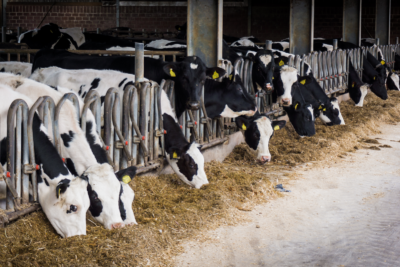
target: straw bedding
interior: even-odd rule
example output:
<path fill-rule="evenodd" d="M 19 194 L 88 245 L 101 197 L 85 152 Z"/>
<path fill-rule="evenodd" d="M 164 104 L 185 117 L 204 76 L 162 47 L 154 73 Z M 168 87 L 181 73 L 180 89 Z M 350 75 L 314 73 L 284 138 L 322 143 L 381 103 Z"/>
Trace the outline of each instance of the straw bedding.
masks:
<path fill-rule="evenodd" d="M 87 224 L 87 235 L 63 239 L 57 235 L 41 211 L 30 214 L 0 230 L 0 266 L 167 266 L 172 265 L 174 255 L 182 250 L 179 244 L 184 239 L 199 237 L 200 231 L 226 224 L 234 224 L 241 221 L 241 214 L 251 209 L 256 204 L 271 200 L 282 195 L 273 189 L 276 179 L 289 179 L 294 176 L 293 167 L 309 162 L 319 162 L 323 160 L 336 160 L 357 149 L 375 147 L 379 149 L 390 149 L 380 145 L 378 140 L 367 138 L 372 134 L 379 133 L 380 123 L 395 124 L 400 122 L 400 93 L 390 91 L 388 101 L 383 101 L 370 94 L 366 97 L 364 108 L 355 107 L 351 100 L 341 104 L 341 109 L 346 125 L 329 127 L 317 123 L 315 136 L 308 138 L 299 138 L 290 124 L 282 130 L 276 132 L 270 143 L 272 162 L 262 165 L 258 165 L 254 152 L 244 145 L 239 145 L 223 163 L 213 162 L 205 164 L 210 184 L 200 190 L 192 189 L 180 182 L 176 175 L 163 175 L 159 177 L 145 177 L 135 178 L 131 185 L 135 192 L 134 211 L 139 225 L 112 230 L 107 230 L 88 217 Z"/>

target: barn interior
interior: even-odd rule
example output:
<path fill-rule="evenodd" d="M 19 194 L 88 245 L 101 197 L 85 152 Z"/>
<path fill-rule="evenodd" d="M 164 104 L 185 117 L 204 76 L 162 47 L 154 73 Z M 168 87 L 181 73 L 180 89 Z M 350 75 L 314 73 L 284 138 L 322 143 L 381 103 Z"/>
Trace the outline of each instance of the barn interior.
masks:
<path fill-rule="evenodd" d="M 78 54 L 115 55 L 135 56 L 136 64 L 135 72 L 136 83 L 127 88 L 128 100 L 141 99 L 134 103 L 138 115 L 124 116 L 125 110 L 132 108 L 123 102 L 125 95 L 121 95 L 120 105 L 111 94 L 106 101 L 109 105 L 108 130 L 100 130 L 100 97 L 91 99 L 86 108 L 97 115 L 98 129 L 105 141 L 104 146 L 116 171 L 132 166 L 137 166 L 137 175 L 129 185 L 136 194 L 132 207 L 138 224 L 108 231 L 88 213 L 86 235 L 61 238 L 53 228 L 36 200 L 30 201 L 27 189 L 23 187 L 12 193 L 6 180 L 29 179 L 32 171 L 22 178 L 20 173 L 4 173 L 0 178 L 0 198 L 7 199 L 6 206 L 0 209 L 0 263 L 7 266 L 175 266 L 174 257 L 183 251 L 182 242 L 195 238 L 202 240 L 202 232 L 223 225 L 234 225 L 246 221 L 241 215 L 255 206 L 285 196 L 274 189 L 277 183 L 284 183 L 296 178 L 295 169 L 310 162 L 338 160 L 358 150 L 371 147 L 368 136 L 379 132 L 379 123 L 396 124 L 400 122 L 400 95 L 395 91 L 388 91 L 389 99 L 384 102 L 369 91 L 364 103 L 364 108 L 355 110 L 344 79 L 349 72 L 348 60 L 352 60 L 358 75 L 363 73 L 362 55 L 369 52 L 378 57 L 378 48 L 367 47 L 362 51 L 362 39 L 371 38 L 382 50 L 389 67 L 395 68 L 395 54 L 400 52 L 400 1 L 382 0 L 344 0 L 336 1 L 314 0 L 196 0 L 166 1 L 31 0 L 1 0 L 2 42 L 0 49 L 0 61 L 33 62 L 35 54 L 39 51 L 17 41 L 21 34 L 52 22 L 62 28 L 80 28 L 81 32 L 110 36 L 130 42 L 134 51 L 77 50 L 69 52 Z M 306 63 L 318 70 L 312 73 L 328 96 L 337 98 L 346 124 L 339 127 L 328 127 L 320 121 L 315 124 L 316 135 L 303 139 L 298 136 L 295 129 L 288 123 L 284 129 L 276 132 L 270 142 L 271 160 L 264 165 L 259 164 L 256 153 L 244 144 L 242 132 L 232 119 L 209 119 L 202 108 L 185 111 L 179 122 L 188 141 L 196 141 L 202 145 L 202 152 L 207 162 L 205 168 L 210 184 L 197 191 L 184 184 L 168 165 L 164 152 L 158 157 L 159 150 L 154 146 L 164 138 L 157 92 L 166 91 L 173 103 L 174 83 L 168 80 L 156 86 L 143 82 L 145 57 L 159 57 L 168 61 L 177 61 L 179 57 L 198 56 L 209 66 L 218 66 L 230 71 L 239 70 L 245 87 L 256 99 L 259 110 L 273 120 L 289 120 L 282 106 L 273 103 L 271 94 L 257 93 L 252 86 L 250 60 L 243 56 L 242 61 L 227 63 L 223 56 L 224 36 L 239 37 L 253 36 L 260 41 L 254 43 L 268 51 L 274 42 L 288 41 L 290 57 L 287 64 L 304 76 Z M 176 51 L 146 51 L 146 44 L 159 39 L 177 40 L 182 28 L 186 36 L 187 49 Z M 319 52 L 314 49 L 314 38 L 334 39 L 332 51 Z M 51 116 L 56 107 L 42 99 L 41 117 Z M 338 48 L 338 40 L 353 43 L 361 48 L 347 50 Z M 139 115 L 152 113 L 150 120 Z M 25 172 L 20 165 L 11 166 Z M 335 68 L 326 67 L 335 61 Z M 15 114 L 22 114 L 21 110 L 15 110 Z M 126 141 L 130 148 L 123 146 Z"/>

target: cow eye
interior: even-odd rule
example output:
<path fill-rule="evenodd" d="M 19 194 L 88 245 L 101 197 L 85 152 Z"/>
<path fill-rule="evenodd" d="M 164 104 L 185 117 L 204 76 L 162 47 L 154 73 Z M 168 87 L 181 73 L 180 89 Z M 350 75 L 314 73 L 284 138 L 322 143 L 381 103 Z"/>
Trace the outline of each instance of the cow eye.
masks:
<path fill-rule="evenodd" d="M 76 212 L 78 208 L 76 208 L 78 207 L 74 205 L 70 205 L 70 211 L 72 212 Z"/>
<path fill-rule="evenodd" d="M 190 164 L 190 168 L 194 169 L 195 167 L 195 165 L 194 164 Z"/>

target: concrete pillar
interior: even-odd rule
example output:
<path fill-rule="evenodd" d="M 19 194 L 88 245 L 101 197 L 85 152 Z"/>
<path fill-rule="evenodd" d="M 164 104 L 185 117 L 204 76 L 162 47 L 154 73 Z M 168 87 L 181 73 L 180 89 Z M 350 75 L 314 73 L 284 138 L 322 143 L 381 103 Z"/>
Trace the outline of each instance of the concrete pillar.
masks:
<path fill-rule="evenodd" d="M 248 0 L 248 13 L 247 17 L 248 21 L 247 34 L 249 36 L 251 36 L 251 30 L 252 14 L 252 0 Z"/>
<path fill-rule="evenodd" d="M 391 4 L 391 0 L 376 0 L 376 9 L 375 30 L 375 38 L 379 38 L 380 40 L 380 44 L 383 45 L 388 45 L 390 42 L 390 30 Z"/>
<path fill-rule="evenodd" d="M 343 42 L 349 42 L 355 44 L 359 46 L 361 45 L 361 24 L 362 4 L 362 0 L 343 0 Z"/>
<path fill-rule="evenodd" d="M 217 66 L 218 62 L 218 59 L 222 59 L 222 24 L 223 4 L 223 0 L 188 0 L 187 25 L 187 56 L 197 56 L 201 58 L 208 67 Z"/>
<path fill-rule="evenodd" d="M 314 28 L 314 0 L 290 0 L 290 31 L 289 35 L 290 39 L 290 53 L 301 55 L 303 54 L 307 54 L 313 50 Z"/>

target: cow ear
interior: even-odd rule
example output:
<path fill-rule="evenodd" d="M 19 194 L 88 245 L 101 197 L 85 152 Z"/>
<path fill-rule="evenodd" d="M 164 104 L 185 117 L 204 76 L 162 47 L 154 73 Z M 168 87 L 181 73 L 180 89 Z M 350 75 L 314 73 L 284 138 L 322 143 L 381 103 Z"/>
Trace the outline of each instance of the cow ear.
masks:
<path fill-rule="evenodd" d="M 206 73 L 207 76 L 213 79 L 217 79 L 225 75 L 226 71 L 223 69 L 218 67 L 215 67 L 211 68 L 207 68 Z"/>
<path fill-rule="evenodd" d="M 178 67 L 176 63 L 169 63 L 165 65 L 164 65 L 163 69 L 165 73 L 171 77 L 176 77 L 178 72 Z"/>
<path fill-rule="evenodd" d="M 282 65 L 287 65 L 288 59 L 289 58 L 281 57 L 277 57 L 279 58 L 275 58 L 275 64 L 279 66 L 280 67 L 284 66 Z"/>
<path fill-rule="evenodd" d="M 178 25 L 176 25 L 175 28 L 177 31 L 182 31 L 182 26 Z"/>
<path fill-rule="evenodd" d="M 59 198 L 61 194 L 65 193 L 65 192 L 69 186 L 69 181 L 68 179 L 68 183 L 64 182 L 61 182 L 57 185 L 56 190 L 56 195 L 57 199 Z"/>
<path fill-rule="evenodd" d="M 284 126 L 285 128 L 286 122 L 285 120 L 281 120 L 279 121 L 272 121 L 272 123 L 271 123 L 274 130 L 275 131 L 282 129 Z"/>
<path fill-rule="evenodd" d="M 254 62 L 255 60 L 255 55 L 254 54 L 249 52 L 247 55 L 247 58 L 252 61 Z"/>
<path fill-rule="evenodd" d="M 167 151 L 167 152 L 170 156 L 170 159 L 174 159 L 177 160 L 181 157 L 182 153 L 181 149 L 177 147 L 170 147 Z"/>
<path fill-rule="evenodd" d="M 249 120 L 247 118 L 243 117 L 240 116 L 240 117 L 235 118 L 235 122 L 238 128 L 244 130 L 245 132 L 248 128 L 250 124 Z"/>
<path fill-rule="evenodd" d="M 137 170 L 135 166 L 132 166 L 125 169 L 121 170 L 116 173 L 115 173 L 118 180 L 123 182 L 126 184 L 127 184 L 134 178 L 136 174 L 136 170 Z"/>
<path fill-rule="evenodd" d="M 306 85 L 311 83 L 313 78 L 309 76 L 301 76 L 303 77 L 298 77 L 298 82 L 303 85 Z"/>

